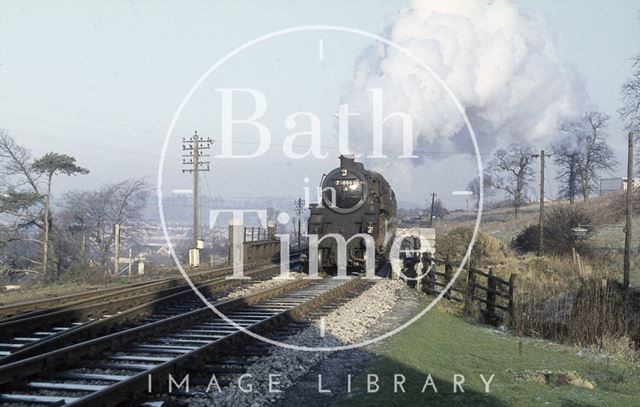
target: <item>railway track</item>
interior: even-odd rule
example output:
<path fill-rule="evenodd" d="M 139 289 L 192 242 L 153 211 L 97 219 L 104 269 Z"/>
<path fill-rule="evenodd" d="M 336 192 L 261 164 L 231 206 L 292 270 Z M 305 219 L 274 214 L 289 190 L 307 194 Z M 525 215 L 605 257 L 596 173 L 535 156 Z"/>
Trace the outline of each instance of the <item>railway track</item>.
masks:
<path fill-rule="evenodd" d="M 180 276 L 134 283 L 129 285 L 93 290 L 50 298 L 3 305 L 0 305 L 0 321 L 8 321 L 33 316 L 53 310 L 58 310 L 86 305 L 97 302 L 102 302 L 106 299 L 114 299 L 158 291 L 169 288 L 185 286 L 184 277 Z M 223 267 L 189 274 L 193 282 L 200 282 L 215 277 L 229 274 L 234 266 Z M 245 264 L 246 270 L 275 263 L 271 260 L 266 260 Z M 291 252 L 292 259 L 302 252 Z"/>
<path fill-rule="evenodd" d="M 215 404 L 228 405 L 224 401 L 235 400 L 234 396 L 219 397 L 218 391 L 222 392 L 229 391 L 233 393 L 234 389 L 229 387 L 237 387 L 240 380 L 244 377 L 257 377 L 258 383 L 251 384 L 259 386 L 259 381 L 265 382 L 266 378 L 255 372 L 264 371 L 265 359 L 273 361 L 273 355 L 280 351 L 279 346 L 252 338 L 244 345 L 231 350 L 222 357 L 210 363 L 204 363 L 188 370 L 189 378 L 189 387 L 174 388 L 169 392 L 158 392 L 154 390 L 143 399 L 140 404 L 145 407 L 182 406 L 190 405 L 194 400 L 199 405 L 206 404 Z M 320 327 L 324 324 L 323 318 L 336 309 L 344 305 L 370 288 L 373 283 L 366 282 L 350 288 L 349 292 L 322 304 L 314 306 L 312 310 L 290 322 L 282 325 L 263 335 L 269 339 L 280 342 L 288 342 L 294 344 L 311 346 L 302 339 L 289 340 L 293 337 L 310 329 L 316 335 L 322 338 L 323 334 Z M 215 377 L 219 387 L 212 391 L 211 382 L 211 377 Z M 269 372 L 287 376 L 287 374 L 277 370 Z M 236 405 L 243 405 L 243 400 L 236 400 Z M 252 405 L 261 403 L 259 399 L 253 401 Z M 257 393 L 265 395 L 260 392 L 267 390 L 258 388 Z M 282 361 L 281 356 L 276 356 L 275 360 Z M 176 377 L 177 381 L 184 377 L 184 371 L 182 376 Z M 263 366 L 254 369 L 255 364 Z M 300 366 L 294 365 L 298 371 Z"/>
<path fill-rule="evenodd" d="M 7 405 L 35 404 L 112 405 L 122 402 L 130 403 L 141 399 L 148 387 L 151 376 L 154 389 L 162 389 L 169 374 L 222 358 L 235 347 L 245 343 L 250 336 L 219 318 L 206 306 L 148 321 L 140 326 L 66 347 L 0 367 L 0 401 Z M 274 288 L 217 304 L 218 308 L 244 329 L 264 333 L 293 320 L 297 320 L 356 288 L 363 283 L 361 279 L 341 280 L 314 280 L 304 279 L 284 283 Z"/>
<path fill-rule="evenodd" d="M 164 289 L 158 292 L 145 292 L 140 295 L 132 296 L 83 305 L 77 308 L 69 308 L 48 312 L 39 312 L 33 316 L 0 321 L 0 365 L 13 362 L 24 358 L 117 331 L 138 323 L 160 318 L 177 313 L 181 310 L 195 308 L 201 305 L 201 301 L 189 287 L 181 286 Z M 252 281 L 231 280 L 222 275 L 196 284 L 200 290 L 211 302 L 224 295 L 226 290 L 242 284 L 252 284 L 274 276 L 279 272 L 278 266 L 269 265 L 245 273 L 252 277 Z"/>

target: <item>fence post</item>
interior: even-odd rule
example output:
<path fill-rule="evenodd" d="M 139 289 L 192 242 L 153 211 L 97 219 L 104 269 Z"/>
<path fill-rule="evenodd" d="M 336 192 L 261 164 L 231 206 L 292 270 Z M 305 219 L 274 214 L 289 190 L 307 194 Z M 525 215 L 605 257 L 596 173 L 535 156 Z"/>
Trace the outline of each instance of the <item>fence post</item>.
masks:
<path fill-rule="evenodd" d="M 496 319 L 495 317 L 495 313 L 496 297 L 495 293 L 497 286 L 496 281 L 494 277 L 492 267 L 489 267 L 488 275 L 488 289 L 486 295 L 487 302 L 486 307 L 486 318 L 488 323 L 494 323 Z"/>
<path fill-rule="evenodd" d="M 416 265 L 415 268 L 416 273 L 415 274 L 416 281 L 415 282 L 415 288 L 417 292 L 422 292 L 422 276 L 425 271 L 425 269 L 424 271 L 425 265 L 422 257 L 421 255 L 420 260 Z"/>
<path fill-rule="evenodd" d="M 452 267 L 450 263 L 446 263 L 445 266 L 444 277 L 445 275 L 445 284 L 447 284 L 451 281 L 452 271 Z M 448 300 L 450 298 L 450 294 L 449 290 L 446 290 L 444 297 Z"/>
<path fill-rule="evenodd" d="M 435 287 L 436 287 L 434 283 L 436 281 L 437 277 L 435 273 L 437 272 L 437 264 L 438 263 L 434 262 L 431 264 L 429 264 L 429 268 L 427 269 L 431 272 L 427 275 L 426 280 L 427 280 L 426 289 L 427 287 L 426 292 L 428 294 L 434 294 L 435 292 Z"/>
<path fill-rule="evenodd" d="M 510 324 L 513 328 L 515 325 L 515 317 L 514 300 L 514 296 L 515 282 L 516 276 L 515 274 L 511 274 L 509 280 L 509 290 L 508 294 L 509 298 L 508 300 L 508 304 L 509 312 L 508 310 L 510 320 Z"/>
<path fill-rule="evenodd" d="M 469 264 L 467 267 L 467 284 L 465 296 L 465 308 L 467 312 L 471 313 L 475 292 L 475 274 L 473 269 Z"/>

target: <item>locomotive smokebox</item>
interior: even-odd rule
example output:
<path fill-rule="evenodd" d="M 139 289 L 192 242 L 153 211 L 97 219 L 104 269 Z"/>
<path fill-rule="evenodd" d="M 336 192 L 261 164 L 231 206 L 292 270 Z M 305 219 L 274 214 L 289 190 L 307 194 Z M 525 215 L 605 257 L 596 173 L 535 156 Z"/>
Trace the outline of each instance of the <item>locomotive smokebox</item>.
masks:
<path fill-rule="evenodd" d="M 311 207 L 308 225 L 309 235 L 317 235 L 320 241 L 318 245 L 320 265 L 326 273 L 337 269 L 338 252 L 335 238 L 323 239 L 327 234 L 340 235 L 347 243 L 348 269 L 356 271 L 364 269 L 367 248 L 364 238 L 373 239 L 374 245 L 376 266 L 385 264 L 388 259 L 387 237 L 395 236 L 396 220 L 396 200 L 394 192 L 382 175 L 365 168 L 362 162 L 356 162 L 354 155 L 339 155 L 340 167 L 332 169 L 321 181 L 322 200 L 321 204 Z"/>

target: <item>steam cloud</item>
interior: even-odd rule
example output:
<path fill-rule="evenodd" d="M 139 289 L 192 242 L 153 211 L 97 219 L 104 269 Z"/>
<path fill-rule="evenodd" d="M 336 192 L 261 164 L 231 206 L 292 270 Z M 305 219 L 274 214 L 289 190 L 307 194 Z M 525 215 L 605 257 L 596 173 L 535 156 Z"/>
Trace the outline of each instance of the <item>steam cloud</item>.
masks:
<path fill-rule="evenodd" d="M 562 64 L 557 55 L 555 39 L 541 14 L 519 8 L 505 0 L 489 2 L 474 0 L 413 1 L 387 24 L 382 35 L 410 51 L 429 65 L 454 93 L 469 117 L 484 151 L 509 141 L 530 142 L 544 140 L 554 134 L 559 120 L 579 110 L 585 98 L 584 86 L 570 67 Z M 395 48 L 379 43 L 364 50 L 357 60 L 353 78 L 342 101 L 362 115 L 350 119 L 351 146 L 355 153 L 370 152 L 372 128 L 370 87 L 384 89 L 384 115 L 401 110 L 413 118 L 413 137 L 416 154 L 440 148 L 470 151 L 471 144 L 461 115 L 444 90 L 428 72 Z M 391 117 L 384 126 L 384 151 L 386 155 L 396 157 L 402 153 L 401 120 Z"/>

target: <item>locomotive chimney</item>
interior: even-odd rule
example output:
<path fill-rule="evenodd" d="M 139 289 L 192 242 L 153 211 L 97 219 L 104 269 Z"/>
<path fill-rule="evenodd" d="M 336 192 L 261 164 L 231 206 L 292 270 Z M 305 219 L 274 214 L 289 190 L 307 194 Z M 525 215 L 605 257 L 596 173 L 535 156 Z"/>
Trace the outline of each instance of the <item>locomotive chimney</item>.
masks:
<path fill-rule="evenodd" d="M 341 168 L 345 168 L 352 167 L 355 161 L 355 159 L 353 155 L 340 155 L 340 166 Z"/>

